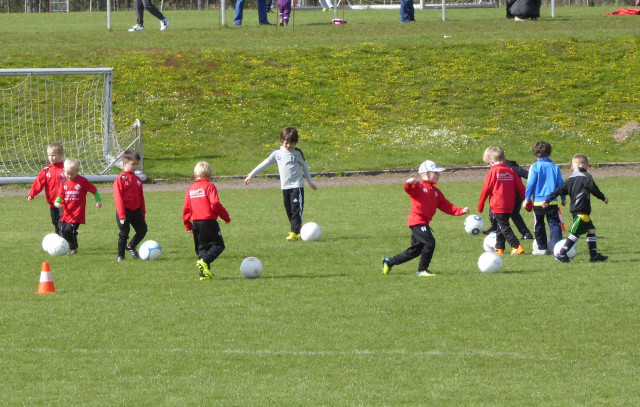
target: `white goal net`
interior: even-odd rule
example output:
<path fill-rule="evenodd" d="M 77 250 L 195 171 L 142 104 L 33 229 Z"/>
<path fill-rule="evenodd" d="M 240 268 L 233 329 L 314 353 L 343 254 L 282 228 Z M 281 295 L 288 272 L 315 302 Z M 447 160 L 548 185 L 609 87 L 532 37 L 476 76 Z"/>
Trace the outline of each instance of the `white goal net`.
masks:
<path fill-rule="evenodd" d="M 131 149 L 142 155 L 142 139 L 140 125 L 138 120 L 126 131 L 116 134 L 112 114 L 112 68 L 85 68 L 81 69 L 0 69 L 0 183 L 31 182 L 47 162 L 46 147 L 56 141 L 63 145 L 65 157 L 74 157 L 80 160 L 82 175 L 94 181 L 107 181 L 115 179 L 121 164 L 121 156 L 125 149 Z M 139 174 L 144 180 L 144 166 L 141 160 Z"/>

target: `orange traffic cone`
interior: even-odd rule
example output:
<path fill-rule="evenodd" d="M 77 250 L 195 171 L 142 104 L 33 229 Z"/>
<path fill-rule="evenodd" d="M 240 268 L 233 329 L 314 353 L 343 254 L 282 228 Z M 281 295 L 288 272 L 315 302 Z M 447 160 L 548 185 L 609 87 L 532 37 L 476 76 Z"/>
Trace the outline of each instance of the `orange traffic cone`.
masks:
<path fill-rule="evenodd" d="M 45 261 L 42 265 L 42 269 L 40 277 L 39 286 L 38 292 L 35 294 L 40 294 L 55 293 L 54 283 L 53 282 L 49 263 Z"/>

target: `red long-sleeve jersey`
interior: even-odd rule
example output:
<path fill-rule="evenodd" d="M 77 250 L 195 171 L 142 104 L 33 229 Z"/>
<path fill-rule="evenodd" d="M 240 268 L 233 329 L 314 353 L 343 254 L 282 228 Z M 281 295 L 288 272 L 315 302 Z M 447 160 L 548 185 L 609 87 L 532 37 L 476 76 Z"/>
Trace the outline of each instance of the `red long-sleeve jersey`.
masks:
<path fill-rule="evenodd" d="M 50 207 L 54 208 L 54 202 L 57 196 L 61 181 L 65 178 L 64 169 L 64 162 L 60 162 L 54 164 L 50 164 L 44 167 L 37 176 L 29 192 L 28 196 L 32 198 L 39 194 L 44 188 L 46 200 Z"/>
<path fill-rule="evenodd" d="M 450 215 L 457 216 L 463 215 L 463 209 L 454 205 L 445 198 L 441 191 L 428 181 L 422 180 L 412 184 L 404 183 L 404 190 L 409 194 L 411 202 L 411 209 L 408 218 L 408 227 L 424 224 L 428 225 L 433 217 L 437 209 Z"/>
<path fill-rule="evenodd" d="M 516 193 L 524 200 L 526 189 L 520 178 L 513 169 L 509 168 L 503 163 L 499 163 L 490 168 L 484 181 L 478 205 L 478 212 L 483 212 L 485 202 L 487 197 L 490 197 L 489 202 L 490 207 L 493 213 L 498 214 L 503 214 L 512 213 L 514 209 Z"/>
<path fill-rule="evenodd" d="M 82 176 L 78 175 L 73 181 L 67 178 L 64 179 L 60 186 L 56 199 L 61 197 L 64 210 L 63 211 L 61 219 L 62 222 L 71 223 L 85 224 L 85 217 L 86 197 L 87 193 L 96 194 L 97 189 L 92 183 Z"/>
<path fill-rule="evenodd" d="M 216 188 L 214 184 L 205 179 L 196 179 L 194 183 L 188 187 L 185 197 L 183 209 L 183 221 L 187 231 L 192 231 L 193 226 L 191 222 L 201 220 L 215 220 L 219 217 L 229 224 L 231 220 L 227 211 L 220 203 Z"/>
<path fill-rule="evenodd" d="M 135 173 L 124 171 L 114 180 L 113 187 L 113 196 L 116 208 L 118 219 L 126 219 L 126 210 L 133 211 L 141 209 L 144 217 L 146 215 L 146 211 L 142 181 Z"/>

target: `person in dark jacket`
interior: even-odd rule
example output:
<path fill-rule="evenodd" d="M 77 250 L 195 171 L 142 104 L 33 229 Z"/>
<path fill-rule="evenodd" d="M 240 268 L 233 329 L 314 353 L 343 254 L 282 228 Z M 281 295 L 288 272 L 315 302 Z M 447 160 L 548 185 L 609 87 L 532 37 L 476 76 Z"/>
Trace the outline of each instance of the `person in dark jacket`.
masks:
<path fill-rule="evenodd" d="M 575 154 L 572 160 L 572 166 L 573 174 L 551 194 L 547 198 L 541 205 L 545 208 L 559 195 L 569 195 L 571 199 L 570 211 L 574 217 L 569 236 L 565 241 L 565 244 L 555 257 L 558 261 L 566 263 L 570 262 L 567 253 L 577 242 L 582 234 L 587 233 L 586 239 L 589 250 L 591 262 L 605 262 L 609 257 L 598 253 L 595 229 L 591 219 L 591 207 L 590 196 L 593 195 L 608 205 L 608 199 L 600 190 L 591 176 L 588 172 L 588 159 L 585 155 L 579 154 Z"/>
<path fill-rule="evenodd" d="M 537 20 L 540 16 L 541 0 L 507 0 L 506 5 L 506 9 L 507 17 L 515 20 L 516 21 L 524 21 L 529 19 L 533 21 Z"/>

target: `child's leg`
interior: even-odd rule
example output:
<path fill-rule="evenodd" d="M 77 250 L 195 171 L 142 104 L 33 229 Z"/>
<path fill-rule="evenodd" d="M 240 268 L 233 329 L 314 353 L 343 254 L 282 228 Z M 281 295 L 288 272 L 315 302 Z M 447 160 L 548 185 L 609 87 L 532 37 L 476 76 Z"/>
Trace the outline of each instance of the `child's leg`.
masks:
<path fill-rule="evenodd" d="M 572 233 L 567 237 L 567 238 L 563 246 L 560 250 L 558 254 L 561 256 L 566 255 L 566 254 L 578 241 L 580 237 L 581 236 L 576 234 Z"/>
<path fill-rule="evenodd" d="M 127 211 L 127 219 L 136 232 L 128 245 L 135 249 L 137 245 L 143 240 L 146 235 L 148 230 L 146 222 L 143 214 L 141 209 L 134 211 Z"/>
<path fill-rule="evenodd" d="M 126 220 L 125 218 L 124 223 L 121 223 L 116 212 L 116 221 L 119 229 L 118 242 L 118 247 L 117 245 L 118 253 L 118 257 L 124 258 L 127 242 L 130 230 L 130 224 L 127 218 Z"/>
<path fill-rule="evenodd" d="M 209 220 L 207 221 L 194 222 L 194 233 L 197 227 L 198 230 L 199 242 L 198 255 L 208 266 L 224 251 L 225 247 L 224 243 L 218 222 L 214 220 Z"/>
<path fill-rule="evenodd" d="M 522 205 L 523 200 L 517 195 L 515 201 L 514 209 L 511 214 L 511 218 L 514 224 L 522 236 L 531 235 L 531 233 L 522 217 L 520 210 Z"/>
<path fill-rule="evenodd" d="M 534 206 L 534 232 L 536 241 L 538 246 L 538 250 L 546 250 L 548 247 L 548 242 L 546 233 L 545 218 L 545 210 L 540 206 Z"/>
<path fill-rule="evenodd" d="M 520 242 L 513 232 L 509 222 L 510 214 L 495 214 L 496 219 L 498 227 L 498 231 L 503 235 L 505 240 L 514 248 L 518 248 L 520 246 Z M 496 248 L 498 248 L 498 237 L 497 235 Z"/>
<path fill-rule="evenodd" d="M 552 205 L 547 208 L 546 218 L 549 225 L 549 245 L 552 251 L 558 241 L 562 240 L 562 230 L 561 223 L 558 206 Z"/>
<path fill-rule="evenodd" d="M 291 232 L 299 234 L 302 226 L 302 218 L 304 203 L 304 188 L 295 188 L 291 189 L 283 190 L 284 202 L 285 207 L 289 220 L 290 220 Z"/>
<path fill-rule="evenodd" d="M 79 228 L 79 224 L 61 222 L 61 235 L 69 244 L 70 250 L 78 250 L 77 232 L 78 228 Z"/>
<path fill-rule="evenodd" d="M 61 208 L 57 208 L 53 207 L 55 208 L 50 208 L 50 213 L 52 224 L 54 225 L 55 231 L 56 234 L 60 235 L 60 221 L 62 209 Z"/>
<path fill-rule="evenodd" d="M 404 251 L 389 259 L 388 264 L 390 268 L 396 265 L 398 265 L 414 259 L 422 254 L 426 243 L 427 243 L 424 237 L 423 229 L 429 231 L 429 236 L 431 236 L 428 225 L 419 225 L 411 227 L 412 233 L 411 246 Z M 433 244 L 435 248 L 435 240 Z"/>

